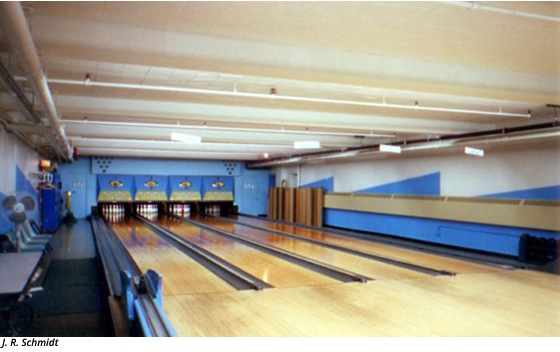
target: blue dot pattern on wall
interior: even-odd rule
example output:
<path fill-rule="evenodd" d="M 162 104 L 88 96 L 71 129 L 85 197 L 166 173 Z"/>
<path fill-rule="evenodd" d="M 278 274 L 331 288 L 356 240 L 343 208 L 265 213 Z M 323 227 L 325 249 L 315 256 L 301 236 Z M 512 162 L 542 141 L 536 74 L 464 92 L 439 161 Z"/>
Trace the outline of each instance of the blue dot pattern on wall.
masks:
<path fill-rule="evenodd" d="M 228 172 L 228 175 L 233 175 L 233 173 L 236 169 L 238 167 L 238 163 L 234 161 L 228 160 L 224 160 L 223 162 L 227 172 Z"/>
<path fill-rule="evenodd" d="M 107 173 L 107 171 L 110 167 L 112 163 L 113 158 L 111 157 L 94 157 L 94 160 L 97 165 L 97 166 L 101 171 L 103 173 Z"/>

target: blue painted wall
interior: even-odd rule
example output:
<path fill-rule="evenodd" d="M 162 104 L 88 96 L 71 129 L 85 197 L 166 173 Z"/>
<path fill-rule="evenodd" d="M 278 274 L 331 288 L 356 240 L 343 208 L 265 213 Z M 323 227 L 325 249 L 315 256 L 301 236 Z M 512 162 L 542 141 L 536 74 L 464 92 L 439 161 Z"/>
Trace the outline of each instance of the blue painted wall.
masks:
<path fill-rule="evenodd" d="M 13 223 L 9 220 L 9 212 L 2 208 L 0 208 L 0 233 L 6 233 L 10 231 L 13 227 Z M 0 193 L 0 206 L 2 205 L 4 200 L 4 199 L 8 196 L 1 192 Z"/>
<path fill-rule="evenodd" d="M 169 176 L 169 182 L 168 189 L 169 187 L 168 195 L 170 196 L 173 191 L 181 191 L 186 190 L 180 187 L 181 182 L 187 180 L 191 182 L 191 187 L 187 190 L 192 191 L 200 191 L 202 188 L 202 177 L 194 176 Z"/>
<path fill-rule="evenodd" d="M 156 175 L 179 176 L 189 175 L 192 176 L 239 176 L 242 165 L 238 162 L 228 161 L 213 161 L 179 160 L 145 159 L 100 157 L 91 158 L 91 174 L 111 174 L 134 175 Z"/>
<path fill-rule="evenodd" d="M 202 186 L 201 193 L 203 200 L 205 195 L 207 191 L 230 191 L 233 193 L 235 198 L 234 185 L 234 179 L 231 177 L 202 177 Z M 224 186 L 223 188 L 219 189 L 213 187 L 214 183 L 219 181 L 223 182 Z"/>
<path fill-rule="evenodd" d="M 395 194 L 418 195 L 439 196 L 441 192 L 440 172 L 430 174 L 402 180 L 355 191 L 355 193 L 380 194 Z"/>
<path fill-rule="evenodd" d="M 25 196 L 31 196 L 36 202 L 35 210 L 27 212 L 28 218 L 34 220 L 39 224 L 39 193 L 27 178 L 21 169 L 17 165 L 16 170 L 16 195 L 21 198 Z"/>
<path fill-rule="evenodd" d="M 527 189 L 491 194 L 480 196 L 481 197 L 495 198 L 512 199 L 523 199 L 546 200 L 560 200 L 560 186 L 556 186 L 544 187 Z"/>
<path fill-rule="evenodd" d="M 16 183 L 15 187 L 15 195 L 20 199 L 26 196 L 32 197 L 35 201 L 35 208 L 31 211 L 27 211 L 28 219 L 33 220 L 39 224 L 39 218 L 40 214 L 39 209 L 39 193 L 27 178 L 22 170 L 16 164 L 15 171 L 15 179 Z M 6 197 L 14 194 L 5 194 L 0 191 L 0 233 L 6 233 L 15 227 L 13 223 L 9 218 L 10 212 L 2 207 L 3 202 Z"/>
<path fill-rule="evenodd" d="M 98 191 L 110 191 L 114 190 L 125 191 L 130 191 L 133 197 L 135 194 L 135 180 L 134 176 L 128 175 L 98 175 L 97 180 L 98 178 Z M 122 187 L 116 189 L 110 185 L 113 180 L 118 180 L 122 182 Z"/>
<path fill-rule="evenodd" d="M 306 187 L 313 188 L 317 188 L 321 187 L 327 192 L 333 192 L 334 190 L 334 177 L 331 177 L 323 179 L 300 186 L 302 188 L 308 188 Z"/>
<path fill-rule="evenodd" d="M 395 236 L 477 250 L 512 256 L 518 256 L 519 242 L 520 236 L 525 233 L 542 237 L 560 239 L 560 234 L 556 232 L 538 230 L 456 222 L 382 214 L 334 209 L 325 209 L 325 225 Z"/>
<path fill-rule="evenodd" d="M 144 175 L 144 176 L 134 176 L 135 181 L 136 191 L 141 191 L 139 190 L 148 191 L 163 191 L 167 192 L 168 184 L 168 176 L 149 176 Z M 157 187 L 153 188 L 153 189 L 146 186 L 146 181 L 153 180 L 157 182 Z"/>
<path fill-rule="evenodd" d="M 269 171 L 265 170 L 251 170 L 247 169 L 243 166 L 241 170 L 241 175 L 235 179 L 235 195 L 236 203 L 239 207 L 239 213 L 257 216 L 267 215 L 268 202 L 271 184 Z"/>
<path fill-rule="evenodd" d="M 275 171 L 279 177 L 297 172 L 305 185 L 320 185 L 325 180 L 333 178 L 334 192 L 350 192 L 376 194 L 390 194 L 434 196 L 484 197 L 522 199 L 560 200 L 560 162 L 557 143 L 543 144 L 539 142 L 529 142 L 521 144 L 493 146 L 482 159 L 464 155 L 459 149 L 455 152 L 398 156 L 332 163 L 303 165 L 299 167 L 280 167 Z M 558 238 L 558 233 L 537 230 L 435 220 L 383 214 L 355 212 L 335 209 L 325 209 L 325 224 L 332 226 L 384 234 L 513 256 L 517 255 L 519 239 L 524 232 L 540 237 Z"/>
<path fill-rule="evenodd" d="M 97 205 L 97 198 L 100 187 L 108 187 L 106 182 L 99 184 L 98 179 L 103 180 L 107 177 L 112 179 L 113 175 L 118 175 L 124 180 L 130 178 L 131 187 L 133 197 L 137 191 L 134 182 L 134 176 L 152 176 L 165 177 L 170 176 L 182 178 L 187 177 L 193 182 L 193 186 L 199 185 L 199 189 L 203 189 L 201 176 L 216 180 L 218 177 L 225 182 L 228 188 L 234 192 L 235 202 L 240 212 L 252 215 L 266 214 L 268 202 L 268 190 L 269 170 L 247 170 L 242 163 L 230 161 L 194 161 L 150 159 L 115 158 L 93 158 L 85 157 L 73 163 L 58 166 L 62 177 L 63 190 L 68 189 L 74 180 L 79 177 L 86 180 L 84 192 L 72 197 L 72 206 L 83 211 L 74 211 L 74 215 L 78 218 L 84 218 L 91 213 L 91 207 Z"/>

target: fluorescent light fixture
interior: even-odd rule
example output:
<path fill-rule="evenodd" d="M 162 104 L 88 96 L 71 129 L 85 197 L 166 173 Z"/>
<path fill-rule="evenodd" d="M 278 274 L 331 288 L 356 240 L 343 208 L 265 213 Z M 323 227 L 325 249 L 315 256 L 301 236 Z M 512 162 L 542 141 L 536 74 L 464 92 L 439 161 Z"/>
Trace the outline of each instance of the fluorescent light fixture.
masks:
<path fill-rule="evenodd" d="M 484 157 L 484 150 L 470 147 L 465 147 L 464 152 L 465 150 L 465 154 L 473 155 L 475 156 Z"/>
<path fill-rule="evenodd" d="M 320 142 L 318 141 L 295 141 L 294 144 L 294 149 L 319 149 L 320 147 Z"/>
<path fill-rule="evenodd" d="M 182 133 L 173 132 L 172 134 L 171 132 L 171 140 L 174 141 L 183 143 L 188 144 L 200 144 L 201 142 L 201 137 Z"/>
<path fill-rule="evenodd" d="M 394 146 L 382 144 L 380 144 L 379 149 L 382 152 L 394 153 L 399 154 L 401 153 L 401 147 L 399 146 Z"/>
<path fill-rule="evenodd" d="M 453 146 L 455 142 L 453 141 L 439 141 L 435 142 L 425 143 L 422 144 L 410 146 L 405 147 L 404 151 L 413 151 L 422 150 L 437 149 L 442 148 L 449 147 Z"/>

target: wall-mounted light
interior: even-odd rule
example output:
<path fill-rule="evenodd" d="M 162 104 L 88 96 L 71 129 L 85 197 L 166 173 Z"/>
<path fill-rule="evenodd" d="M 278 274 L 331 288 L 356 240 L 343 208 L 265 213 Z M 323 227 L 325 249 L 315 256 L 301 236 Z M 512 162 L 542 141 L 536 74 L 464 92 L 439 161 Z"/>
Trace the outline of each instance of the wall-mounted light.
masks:
<path fill-rule="evenodd" d="M 47 169 L 51 167 L 51 161 L 46 159 L 41 159 L 39 163 L 39 166 L 41 170 Z"/>

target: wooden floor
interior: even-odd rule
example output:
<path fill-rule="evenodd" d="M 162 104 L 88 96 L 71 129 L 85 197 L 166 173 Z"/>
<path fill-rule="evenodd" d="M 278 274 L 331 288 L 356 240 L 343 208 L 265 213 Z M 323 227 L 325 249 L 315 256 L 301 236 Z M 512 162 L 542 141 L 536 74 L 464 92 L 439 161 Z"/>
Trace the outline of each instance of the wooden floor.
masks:
<path fill-rule="evenodd" d="M 492 269 L 487 266 L 445 257 L 424 253 L 422 255 L 417 251 L 390 245 L 378 243 L 357 238 L 352 238 L 323 231 L 311 229 L 305 229 L 300 227 L 249 217 L 239 217 L 238 219 L 245 223 L 271 229 L 319 240 L 332 244 L 346 247 L 397 260 L 433 268 L 439 270 L 445 270 L 464 274 L 468 273 L 487 272 Z M 499 270 L 498 268 L 493 270 Z"/>
<path fill-rule="evenodd" d="M 275 288 L 258 291 L 236 291 L 205 269 L 174 248 L 161 242 L 153 233 L 138 223 L 128 220 L 114 225 L 116 232 L 143 269 L 154 268 L 164 275 L 164 308 L 179 336 L 372 336 L 560 336 L 560 276 L 523 270 L 506 270 L 457 260 L 330 234 L 283 228 L 279 230 L 300 234 L 377 254 L 381 253 L 412 262 L 434 265 L 438 268 L 459 272 L 457 276 L 432 276 L 407 270 L 390 268 L 370 260 L 361 262 L 320 247 L 286 240 L 284 236 L 264 234 L 229 224 L 227 229 L 247 237 L 348 269 L 349 265 L 375 275 L 377 280 L 366 283 L 342 283 L 289 263 L 228 239 L 173 220 L 159 218 L 159 223 L 272 284 Z M 211 288 L 206 288 L 201 282 L 212 282 Z M 225 228 L 224 224 L 214 223 Z"/>
<path fill-rule="evenodd" d="M 411 278 L 425 276 L 425 274 L 405 269 L 392 265 L 382 263 L 365 258 L 360 257 L 317 245 L 283 236 L 272 234 L 246 227 L 234 225 L 230 223 L 211 219 L 206 219 L 207 223 L 220 229 L 231 232 L 242 237 L 273 246 L 323 263 L 348 270 L 376 280 L 381 279 Z"/>
<path fill-rule="evenodd" d="M 338 284 L 315 287 L 305 287 L 199 295 L 169 296 L 165 298 L 165 310 L 180 336 L 320 336 L 366 336 L 370 337 L 391 336 L 560 336 L 560 283 L 558 277 L 548 274 L 518 270 L 442 277 L 429 277 L 401 280 L 389 280 L 360 283 Z"/>
<path fill-rule="evenodd" d="M 275 287 L 302 286 L 320 285 L 336 283 L 338 281 L 265 253 L 233 240 L 202 230 L 201 229 L 170 218 L 160 217 L 158 223 L 168 228 L 182 237 L 197 244 L 251 274 Z"/>
<path fill-rule="evenodd" d="M 183 253 L 160 238 L 145 226 L 129 217 L 121 222 L 111 224 L 114 230 L 143 272 L 152 269 L 163 275 L 163 293 L 170 295 L 195 294 L 202 293 L 236 291 L 233 287 L 217 277 L 204 267 Z"/>

